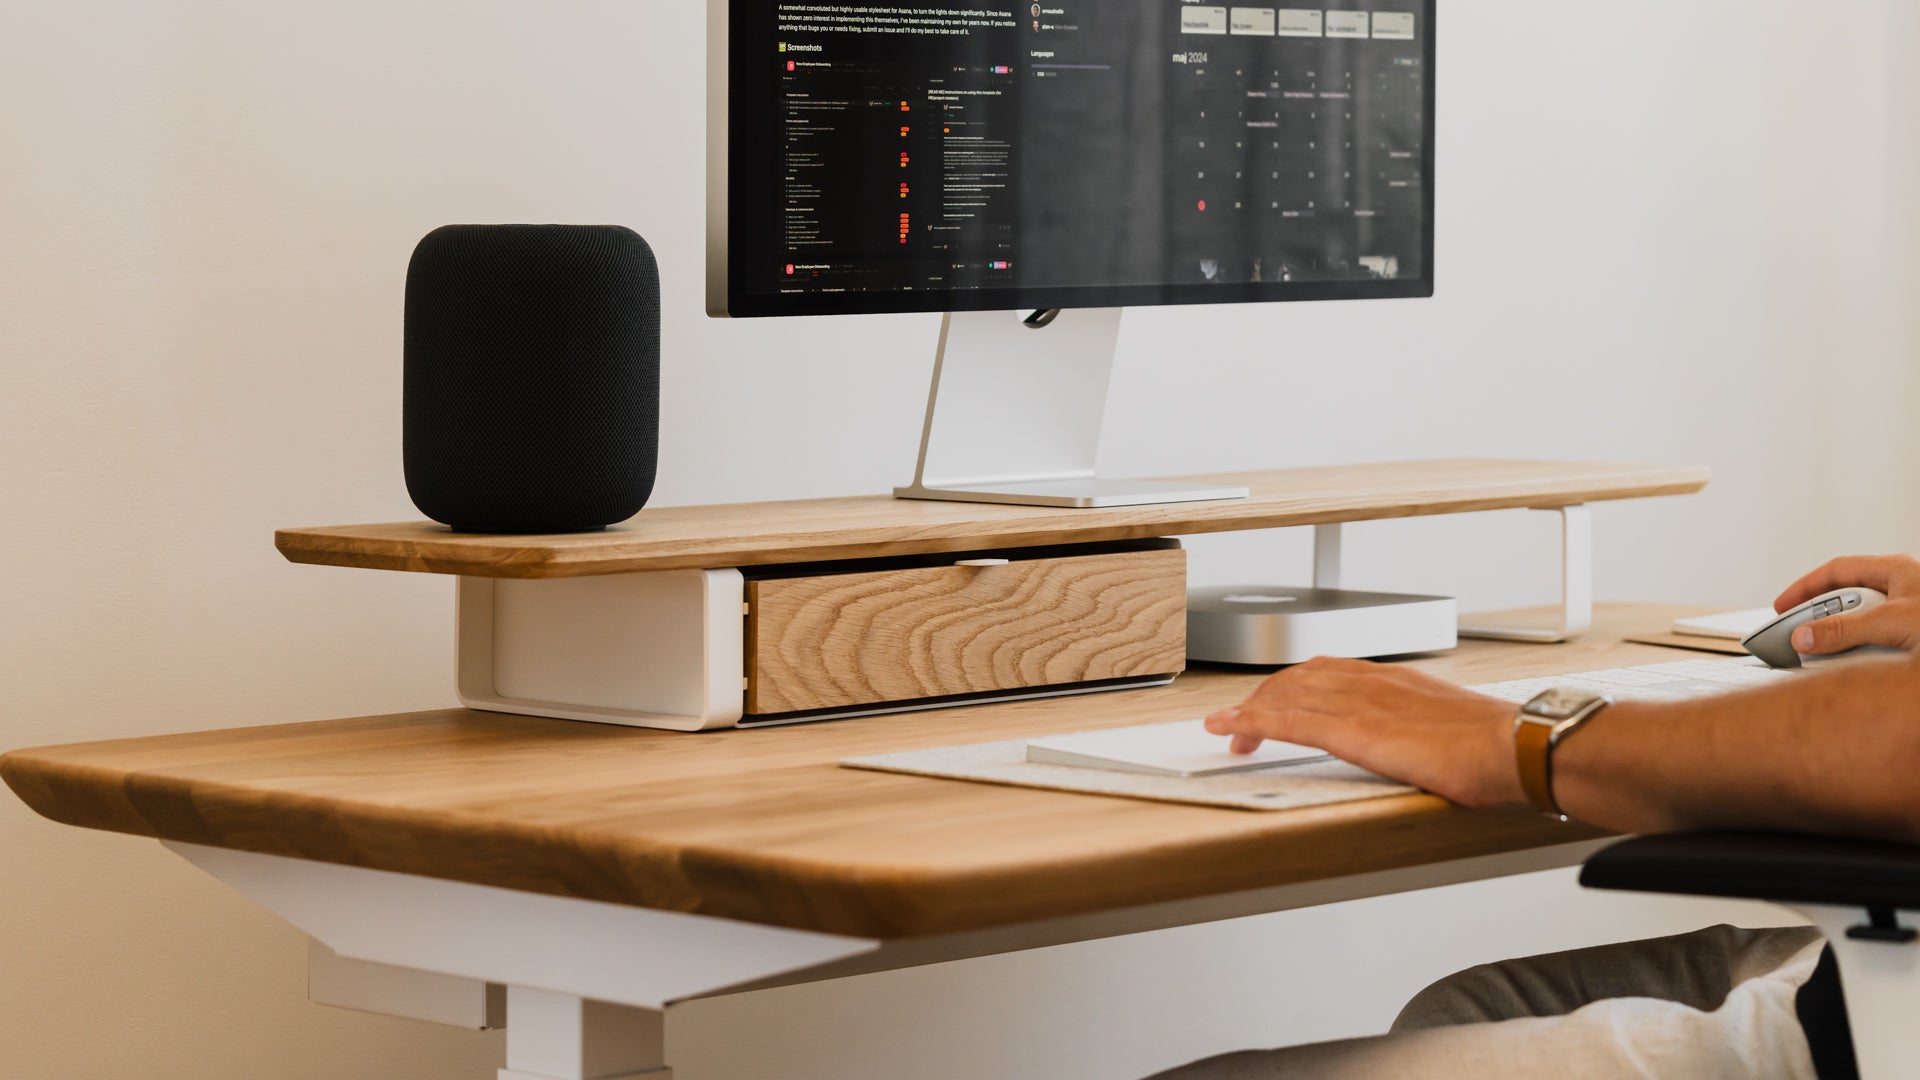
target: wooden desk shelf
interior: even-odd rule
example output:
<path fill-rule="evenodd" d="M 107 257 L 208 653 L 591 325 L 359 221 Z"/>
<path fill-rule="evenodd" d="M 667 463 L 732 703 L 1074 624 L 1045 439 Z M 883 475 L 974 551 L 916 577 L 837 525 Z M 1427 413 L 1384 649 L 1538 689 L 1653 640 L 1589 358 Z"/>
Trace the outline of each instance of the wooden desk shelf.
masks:
<path fill-rule="evenodd" d="M 548 536 L 459 535 L 429 521 L 280 530 L 275 545 L 292 562 L 496 578 L 555 578 L 677 569 L 707 569 L 1199 534 L 1516 508 L 1548 509 L 1590 502 L 1694 493 L 1709 481 L 1707 468 L 1467 459 L 1262 471 L 1187 478 L 1208 483 L 1247 485 L 1254 494 L 1245 500 L 1097 509 L 1061 509 L 897 500 L 886 496 L 648 509 L 626 524 L 596 533 Z"/>
<path fill-rule="evenodd" d="M 293 562 L 457 575 L 461 578 L 460 699 L 473 708 L 691 730 L 809 716 L 922 707 L 933 698 L 1082 691 L 1112 680 L 1100 657 L 1032 679 L 987 678 L 960 655 L 895 655 L 875 668 L 849 667 L 851 654 L 807 659 L 811 669 L 840 665 L 820 686 L 866 685 L 878 670 L 939 670 L 962 682 L 901 697 L 768 694 L 787 683 L 760 652 L 743 649 L 737 611 L 762 614 L 741 584 L 743 569 L 810 564 L 824 578 L 864 565 L 908 579 L 898 560 L 968 553 L 1022 557 L 1047 549 L 1287 526 L 1316 526 L 1315 584 L 1338 587 L 1340 523 L 1511 508 L 1561 510 L 1571 523 L 1563 528 L 1568 577 L 1559 631 L 1499 629 L 1479 632 L 1549 641 L 1579 636 L 1590 619 L 1589 565 L 1586 503 L 1697 492 L 1710 478 L 1706 468 L 1487 460 L 1444 460 L 1268 471 L 1183 479 L 1252 490 L 1246 499 L 1096 509 L 1052 508 L 906 500 L 883 496 L 651 509 L 606 531 L 564 535 L 459 534 L 431 521 L 281 530 L 275 544 Z M 956 589 L 941 605 L 1007 595 L 1020 568 L 1000 568 L 953 575 Z M 939 617 L 911 607 L 890 614 L 897 641 L 951 645 L 955 635 L 921 636 L 906 619 Z M 1106 640 L 1096 623 L 1062 629 L 1057 644 L 1075 657 L 1076 634 Z M 510 600 L 523 633 L 506 632 L 493 616 Z M 662 595 L 642 602 L 618 593 L 644 585 L 651 578 Z M 810 616 L 840 623 L 829 595 Z M 1151 668 L 1156 679 L 1179 668 L 1165 659 Z M 1026 626 L 1043 624 L 1056 613 L 1031 611 Z M 649 657 L 667 670 L 637 668 L 635 657 Z M 1017 623 L 1014 610 L 997 605 L 995 618 Z M 616 581 L 560 581 L 619 575 Z"/>

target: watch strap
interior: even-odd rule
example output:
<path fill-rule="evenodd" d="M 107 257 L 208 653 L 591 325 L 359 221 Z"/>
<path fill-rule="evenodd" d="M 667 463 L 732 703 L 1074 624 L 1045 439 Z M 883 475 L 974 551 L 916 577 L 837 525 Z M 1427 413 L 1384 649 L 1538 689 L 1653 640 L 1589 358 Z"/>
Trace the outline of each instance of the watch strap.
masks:
<path fill-rule="evenodd" d="M 1555 724 L 1533 719 L 1523 715 L 1516 721 L 1514 737 L 1516 758 L 1520 783 L 1528 802 L 1542 811 L 1557 816 L 1563 816 L 1552 794 L 1551 775 L 1551 753 Z"/>
<path fill-rule="evenodd" d="M 1613 702 L 1611 695 L 1549 689 L 1522 706 L 1515 722 L 1515 750 L 1517 769 L 1523 792 L 1531 804 L 1551 815 L 1566 819 L 1553 793 L 1553 756 L 1558 745 Z M 1571 704 L 1564 699 L 1571 695 L 1578 704 Z"/>

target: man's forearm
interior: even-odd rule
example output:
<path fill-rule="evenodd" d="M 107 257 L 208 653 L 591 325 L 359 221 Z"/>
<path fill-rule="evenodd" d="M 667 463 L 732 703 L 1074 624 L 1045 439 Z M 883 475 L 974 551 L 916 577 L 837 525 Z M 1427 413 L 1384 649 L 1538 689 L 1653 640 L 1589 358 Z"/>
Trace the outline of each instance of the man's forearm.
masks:
<path fill-rule="evenodd" d="M 1649 832 L 1682 828 L 1745 827 L 1872 836 L 1920 843 L 1920 660 L 1901 659 L 1858 663 L 1793 679 L 1763 689 L 1677 703 L 1622 702 L 1604 712 L 1555 751 L 1554 790 L 1561 807 L 1578 819 L 1622 831 Z"/>

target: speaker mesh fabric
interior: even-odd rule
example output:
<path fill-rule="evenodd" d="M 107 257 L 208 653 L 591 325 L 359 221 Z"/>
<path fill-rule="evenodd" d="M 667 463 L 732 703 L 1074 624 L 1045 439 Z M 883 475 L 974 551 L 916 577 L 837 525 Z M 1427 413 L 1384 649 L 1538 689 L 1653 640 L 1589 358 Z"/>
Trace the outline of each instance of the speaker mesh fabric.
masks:
<path fill-rule="evenodd" d="M 591 530 L 624 520 L 644 507 L 656 475 L 659 381 L 659 279 L 653 252 L 639 234 L 620 226 L 520 225 L 449 225 L 431 233 L 418 244 L 409 267 L 405 308 L 404 465 L 409 494 L 422 513 L 459 531 L 554 532 Z"/>

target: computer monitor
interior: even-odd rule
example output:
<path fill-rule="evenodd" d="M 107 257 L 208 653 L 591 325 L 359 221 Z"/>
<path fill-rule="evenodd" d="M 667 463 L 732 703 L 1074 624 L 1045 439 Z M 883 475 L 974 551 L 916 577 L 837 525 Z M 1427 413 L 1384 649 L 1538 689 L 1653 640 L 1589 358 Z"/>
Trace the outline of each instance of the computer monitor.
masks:
<path fill-rule="evenodd" d="M 1434 282 L 1434 0 L 1324 0 L 1309 7 L 1242 7 L 1169 0 L 919 0 L 911 5 L 860 0 L 710 0 L 708 312 L 722 317 L 945 312 L 919 467 L 901 496 L 1084 506 L 1232 497 L 1245 490 L 1099 480 L 1092 467 L 1123 306 L 1431 296 Z"/>

